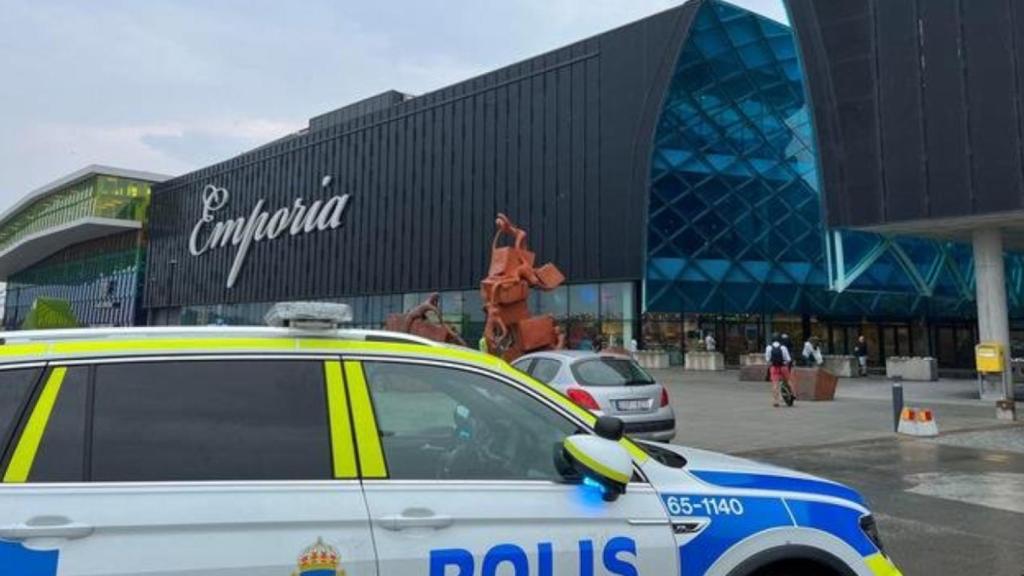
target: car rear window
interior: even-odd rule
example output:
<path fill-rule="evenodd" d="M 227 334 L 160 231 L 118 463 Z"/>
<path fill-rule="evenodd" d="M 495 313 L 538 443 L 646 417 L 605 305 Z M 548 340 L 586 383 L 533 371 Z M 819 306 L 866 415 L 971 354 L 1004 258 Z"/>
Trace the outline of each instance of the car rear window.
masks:
<path fill-rule="evenodd" d="M 583 386 L 626 386 L 655 384 L 654 379 L 648 374 L 634 361 L 627 358 L 599 357 L 576 362 L 571 367 L 575 380 Z"/>

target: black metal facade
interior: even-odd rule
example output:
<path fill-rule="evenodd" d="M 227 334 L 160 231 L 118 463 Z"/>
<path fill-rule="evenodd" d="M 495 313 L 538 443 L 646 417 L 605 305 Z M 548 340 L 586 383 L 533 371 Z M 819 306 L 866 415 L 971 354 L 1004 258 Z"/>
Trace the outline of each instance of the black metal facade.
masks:
<path fill-rule="evenodd" d="M 412 99 L 393 98 L 390 106 L 371 106 L 366 113 L 333 124 L 319 122 L 307 132 L 153 187 L 145 304 L 150 309 L 188 305 L 250 302 L 473 288 L 486 272 L 495 213 L 504 212 L 526 229 L 541 261 L 555 261 L 573 283 L 643 278 L 645 217 L 653 133 L 675 62 L 699 2 L 691 3 L 566 47 Z M 310 201 L 336 194 L 352 195 L 342 228 L 254 243 L 233 289 L 224 284 L 236 250 L 229 247 L 194 256 L 187 250 L 190 231 L 202 214 L 202 191 L 209 184 L 228 189 L 232 195 L 222 217 L 246 216 L 260 198 L 269 210 L 291 205 L 295 196 Z M 326 190 L 320 184 L 327 174 L 334 180 Z"/>
<path fill-rule="evenodd" d="M 806 80 L 812 99 L 828 221 L 831 226 L 867 226 L 915 220 L 976 215 L 1024 208 L 1024 119 L 1022 85 L 1024 69 L 1024 4 L 1015 0 L 785 0 L 799 41 Z"/>

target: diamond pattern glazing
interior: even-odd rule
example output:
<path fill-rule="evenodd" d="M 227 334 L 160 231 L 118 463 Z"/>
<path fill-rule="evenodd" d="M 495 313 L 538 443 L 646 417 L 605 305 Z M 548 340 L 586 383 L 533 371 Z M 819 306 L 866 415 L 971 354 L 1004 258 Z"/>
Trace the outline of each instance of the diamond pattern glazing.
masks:
<path fill-rule="evenodd" d="M 647 312 L 768 313 L 801 313 L 834 316 L 938 317 L 961 318 L 975 315 L 971 246 L 913 238 L 890 238 L 854 231 L 826 231 L 823 224 L 810 111 L 804 96 L 800 66 L 790 28 L 718 0 L 706 0 L 699 10 L 677 63 L 655 134 L 650 177 L 645 298 Z M 1011 307 L 1018 313 L 1024 303 L 1024 263 L 1018 255 L 1009 257 L 1007 272 Z"/>

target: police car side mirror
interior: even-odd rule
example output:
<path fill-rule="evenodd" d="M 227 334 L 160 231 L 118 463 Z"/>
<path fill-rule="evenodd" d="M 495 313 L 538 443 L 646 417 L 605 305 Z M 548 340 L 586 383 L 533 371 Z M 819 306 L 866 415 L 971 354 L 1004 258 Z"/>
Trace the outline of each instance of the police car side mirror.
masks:
<path fill-rule="evenodd" d="M 564 456 L 581 477 L 583 483 L 598 487 L 606 501 L 613 501 L 626 491 L 626 487 L 632 476 L 633 470 L 632 458 L 623 446 L 617 441 L 595 435 L 583 434 L 567 436 L 563 442 Z"/>

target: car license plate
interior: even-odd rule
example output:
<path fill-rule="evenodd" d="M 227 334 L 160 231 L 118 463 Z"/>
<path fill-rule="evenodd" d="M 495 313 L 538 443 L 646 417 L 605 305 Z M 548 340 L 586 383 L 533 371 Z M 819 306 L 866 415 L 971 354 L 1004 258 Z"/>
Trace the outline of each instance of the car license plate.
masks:
<path fill-rule="evenodd" d="M 629 399 L 625 400 L 616 400 L 615 405 L 618 410 L 625 412 L 649 410 L 651 403 L 651 399 Z"/>

